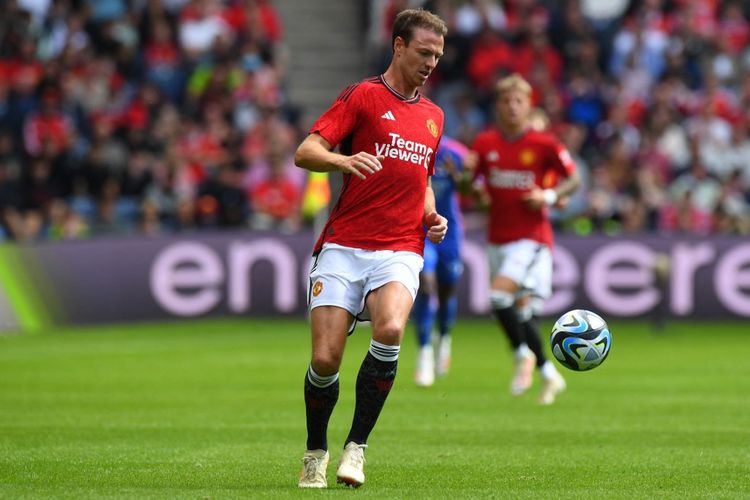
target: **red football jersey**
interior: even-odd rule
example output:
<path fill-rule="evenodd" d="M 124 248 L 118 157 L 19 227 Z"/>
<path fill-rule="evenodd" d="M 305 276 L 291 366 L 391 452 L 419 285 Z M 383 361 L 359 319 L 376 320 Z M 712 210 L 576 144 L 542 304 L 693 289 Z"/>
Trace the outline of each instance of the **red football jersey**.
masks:
<path fill-rule="evenodd" d="M 490 209 L 488 241 L 495 244 L 500 244 L 522 239 L 530 239 L 551 246 L 553 239 L 552 229 L 548 216 L 549 209 L 545 206 L 540 210 L 531 210 L 523 204 L 522 197 L 535 186 L 544 187 L 543 181 L 551 172 L 559 178 L 567 177 L 575 171 L 575 164 L 566 148 L 551 134 L 529 129 L 521 136 L 510 140 L 505 138 L 499 130 L 494 129 L 478 134 L 471 148 L 479 154 L 480 159 L 476 174 L 483 176 L 491 200 Z"/>
<path fill-rule="evenodd" d="M 443 131 L 443 111 L 418 92 L 413 98 L 407 98 L 393 89 L 380 76 L 367 79 L 350 86 L 341 93 L 334 103 L 311 127 L 310 132 L 319 134 L 334 147 L 338 145 L 341 153 L 347 155 L 363 152 L 385 156 L 381 171 L 367 175 L 365 181 L 351 174 L 345 174 L 341 194 L 315 246 L 314 253 L 318 253 L 325 241 L 359 249 L 411 251 L 422 255 L 425 233 L 422 223 L 427 180 L 434 170 L 435 153 Z"/>

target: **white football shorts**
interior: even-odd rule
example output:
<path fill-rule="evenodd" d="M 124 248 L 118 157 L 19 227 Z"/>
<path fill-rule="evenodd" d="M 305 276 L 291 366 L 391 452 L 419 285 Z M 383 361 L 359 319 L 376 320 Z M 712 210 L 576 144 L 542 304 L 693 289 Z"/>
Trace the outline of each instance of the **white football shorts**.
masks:
<path fill-rule="evenodd" d="M 534 296 L 544 299 L 548 298 L 551 294 L 552 266 L 552 259 L 551 252 L 548 246 L 532 240 L 524 239 L 498 245 L 489 244 L 487 248 L 491 281 L 497 276 L 504 276 L 509 278 L 519 285 L 522 294 L 529 293 Z"/>
<path fill-rule="evenodd" d="M 337 306 L 345 309 L 358 319 L 365 321 L 370 319 L 369 313 L 366 309 L 365 300 L 369 292 L 391 282 L 399 282 L 405 286 L 414 300 L 419 287 L 419 274 L 423 266 L 423 257 L 413 252 L 383 250 L 373 251 L 352 248 L 326 242 L 319 254 L 312 259 L 307 292 L 309 310 L 322 306 Z"/>

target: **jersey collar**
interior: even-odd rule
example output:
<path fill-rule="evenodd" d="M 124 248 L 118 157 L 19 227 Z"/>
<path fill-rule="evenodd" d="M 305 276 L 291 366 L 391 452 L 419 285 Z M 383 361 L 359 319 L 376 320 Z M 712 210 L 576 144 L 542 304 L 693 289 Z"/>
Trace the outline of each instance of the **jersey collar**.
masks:
<path fill-rule="evenodd" d="M 500 127 L 496 127 L 501 137 L 506 141 L 512 143 L 518 141 L 527 135 L 531 131 L 531 127 L 527 125 L 527 127 L 517 134 L 511 136 L 504 133 Z"/>
<path fill-rule="evenodd" d="M 399 92 L 389 85 L 385 79 L 382 73 L 379 78 L 383 85 L 393 94 L 400 100 L 408 104 L 412 104 L 418 102 L 420 99 L 421 95 L 417 89 L 415 96 L 410 98 L 406 96 Z"/>

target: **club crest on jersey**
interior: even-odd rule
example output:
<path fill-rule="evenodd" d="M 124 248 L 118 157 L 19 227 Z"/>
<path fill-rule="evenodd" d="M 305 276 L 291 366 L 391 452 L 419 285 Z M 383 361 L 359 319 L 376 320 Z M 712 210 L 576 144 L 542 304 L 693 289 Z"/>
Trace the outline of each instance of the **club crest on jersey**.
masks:
<path fill-rule="evenodd" d="M 316 297 L 321 293 L 323 288 L 323 284 L 321 281 L 317 281 L 313 286 L 312 293 L 314 297 Z"/>
<path fill-rule="evenodd" d="M 520 163 L 524 166 L 528 166 L 532 164 L 535 160 L 536 156 L 533 150 L 525 149 L 520 152 L 519 157 Z"/>
<path fill-rule="evenodd" d="M 426 125 L 429 131 L 433 137 L 437 138 L 438 136 L 439 130 L 437 125 L 434 120 L 430 118 L 426 121 Z"/>
<path fill-rule="evenodd" d="M 488 153 L 486 157 L 487 161 L 492 162 L 497 161 L 499 158 L 499 153 L 495 150 L 493 150 Z"/>

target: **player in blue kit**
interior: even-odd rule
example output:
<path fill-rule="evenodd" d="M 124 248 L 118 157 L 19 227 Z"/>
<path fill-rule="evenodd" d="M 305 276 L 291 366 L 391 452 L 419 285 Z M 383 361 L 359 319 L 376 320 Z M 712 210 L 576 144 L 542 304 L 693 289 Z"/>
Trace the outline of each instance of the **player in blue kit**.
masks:
<path fill-rule="evenodd" d="M 459 202 L 459 188 L 465 175 L 470 177 L 472 167 L 468 149 L 457 140 L 443 136 L 436 155 L 435 173 L 432 178 L 432 185 L 435 195 L 437 211 L 448 219 L 448 232 L 442 243 L 436 245 L 428 240 L 425 243 L 423 270 L 420 274 L 420 287 L 413 309 L 413 317 L 416 323 L 419 348 L 415 378 L 415 383 L 420 386 L 431 386 L 434 382 L 436 374 L 440 376 L 446 375 L 450 367 L 451 353 L 451 331 L 455 321 L 457 310 L 456 286 L 463 270 L 461 254 L 461 246 L 464 235 L 462 219 Z M 437 360 L 432 342 L 432 331 L 436 318 L 440 337 L 437 346 Z"/>

